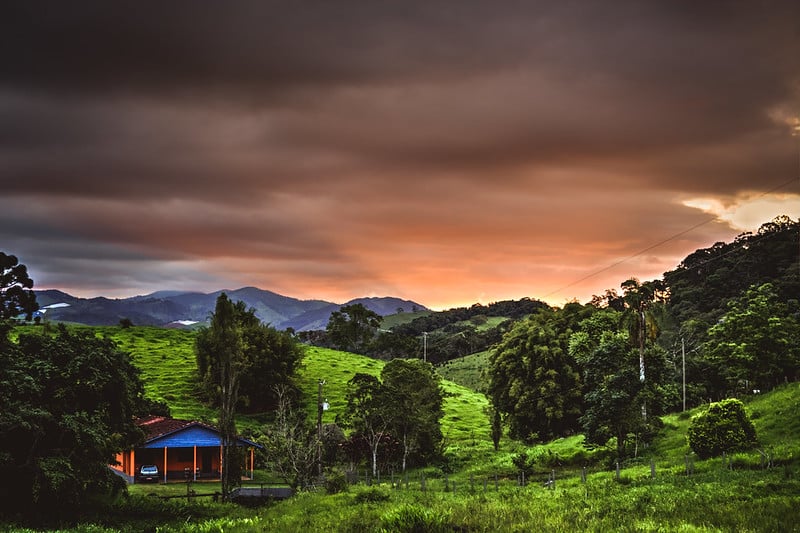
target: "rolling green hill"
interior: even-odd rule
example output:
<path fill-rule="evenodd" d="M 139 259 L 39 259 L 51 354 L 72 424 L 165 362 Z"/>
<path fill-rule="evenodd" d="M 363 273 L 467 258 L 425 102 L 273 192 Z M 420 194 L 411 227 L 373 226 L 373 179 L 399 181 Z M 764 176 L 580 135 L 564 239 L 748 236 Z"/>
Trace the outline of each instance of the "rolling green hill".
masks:
<path fill-rule="evenodd" d="M 202 404 L 194 394 L 195 357 L 194 352 L 194 332 L 190 331 L 149 327 L 136 327 L 125 329 L 118 327 L 99 327 L 93 329 L 100 335 L 113 339 L 120 348 L 130 353 L 134 363 L 141 371 L 146 393 L 152 399 L 164 401 L 170 406 L 173 416 L 178 418 L 214 421 L 218 412 Z M 317 410 L 316 402 L 319 381 L 324 379 L 323 396 L 331 406 L 323 415 L 323 423 L 333 423 L 337 414 L 342 413 L 345 406 L 346 383 L 358 372 L 379 375 L 385 362 L 364 356 L 318 347 L 308 347 L 299 375 L 299 383 L 307 400 L 306 409 L 312 420 L 316 420 Z M 464 386 L 445 381 L 443 386 L 448 395 L 445 402 L 445 417 L 442 422 L 444 435 L 454 443 L 477 437 L 488 442 L 488 421 L 482 409 L 487 403 L 484 396 Z M 254 427 L 264 422 L 265 416 L 239 416 L 239 428 Z"/>

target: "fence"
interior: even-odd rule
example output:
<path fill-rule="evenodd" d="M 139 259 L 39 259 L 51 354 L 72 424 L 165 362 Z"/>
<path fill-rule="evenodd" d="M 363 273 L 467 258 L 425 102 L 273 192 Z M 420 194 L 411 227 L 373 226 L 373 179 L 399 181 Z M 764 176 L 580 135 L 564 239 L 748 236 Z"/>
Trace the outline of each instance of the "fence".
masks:
<path fill-rule="evenodd" d="M 362 483 L 367 486 L 387 486 L 395 490 L 440 490 L 446 492 L 454 492 L 467 490 L 472 493 L 493 491 L 499 492 L 501 487 L 515 486 L 520 487 L 536 486 L 555 491 L 559 483 L 568 481 L 575 482 L 579 479 L 581 484 L 586 485 L 590 474 L 609 473 L 609 478 L 619 482 L 626 480 L 623 476 L 626 471 L 636 471 L 641 477 L 643 469 L 648 478 L 655 479 L 661 475 L 690 477 L 695 475 L 695 455 L 685 455 L 682 464 L 652 458 L 647 462 L 624 466 L 616 461 L 611 469 L 603 469 L 583 467 L 569 469 L 564 467 L 529 473 L 522 471 L 509 475 L 508 473 L 477 476 L 472 472 L 467 476 L 455 476 L 463 479 L 457 481 L 447 473 L 417 472 L 413 474 L 378 471 L 374 477 L 369 470 L 359 471 L 347 471 L 345 475 L 347 483 L 353 485 Z M 705 471 L 718 470 L 765 470 L 775 467 L 771 454 L 757 450 L 757 455 L 752 453 L 723 454 L 722 457 L 706 462 Z"/>

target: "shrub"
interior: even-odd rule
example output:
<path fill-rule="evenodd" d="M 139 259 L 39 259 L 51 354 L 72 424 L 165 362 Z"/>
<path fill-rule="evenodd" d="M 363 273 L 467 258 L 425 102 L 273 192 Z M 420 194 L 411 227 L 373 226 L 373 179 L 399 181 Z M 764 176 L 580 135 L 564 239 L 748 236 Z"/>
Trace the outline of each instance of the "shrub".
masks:
<path fill-rule="evenodd" d="M 693 451 L 701 458 L 715 457 L 727 452 L 748 449 L 757 443 L 755 428 L 746 413 L 742 402 L 736 399 L 727 399 L 709 405 L 709 409 L 693 418 L 688 431 L 689 444 Z"/>
<path fill-rule="evenodd" d="M 390 500 L 390 494 L 387 492 L 377 487 L 369 487 L 357 493 L 354 499 L 355 503 L 371 503 L 384 502 Z"/>
<path fill-rule="evenodd" d="M 325 483 L 325 489 L 328 494 L 334 494 L 346 491 L 348 489 L 348 485 L 346 477 L 344 473 L 340 472 L 335 472 L 326 478 Z"/>

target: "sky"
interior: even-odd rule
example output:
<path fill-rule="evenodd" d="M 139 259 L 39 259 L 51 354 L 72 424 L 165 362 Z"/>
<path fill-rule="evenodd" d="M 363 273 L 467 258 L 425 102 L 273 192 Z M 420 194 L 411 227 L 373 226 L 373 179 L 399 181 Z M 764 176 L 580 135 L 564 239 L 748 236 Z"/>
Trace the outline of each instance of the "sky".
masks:
<path fill-rule="evenodd" d="M 557 305 L 590 299 L 634 276 L 642 281 L 659 278 L 692 252 L 733 238 L 781 215 L 800 218 L 800 136 L 792 136 L 800 116 L 800 3 L 793 1 L 436 1 L 195 1 L 143 2 L 13 2 L 4 6 L 0 36 L 0 249 L 25 262 L 38 289 L 57 288 L 78 296 L 126 297 L 161 290 L 211 291 L 254 286 L 297 298 L 344 302 L 364 296 L 397 296 L 437 309 L 528 297 Z"/>

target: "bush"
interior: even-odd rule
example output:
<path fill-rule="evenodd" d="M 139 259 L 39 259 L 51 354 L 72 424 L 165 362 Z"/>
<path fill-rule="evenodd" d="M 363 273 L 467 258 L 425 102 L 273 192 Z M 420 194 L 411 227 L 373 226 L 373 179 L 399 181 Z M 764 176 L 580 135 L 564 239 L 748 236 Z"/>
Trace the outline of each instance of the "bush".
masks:
<path fill-rule="evenodd" d="M 354 499 L 355 503 L 375 503 L 388 501 L 391 498 L 389 493 L 377 487 L 370 487 L 357 493 Z"/>
<path fill-rule="evenodd" d="M 719 456 L 724 452 L 743 450 L 753 447 L 757 442 L 755 429 L 744 408 L 742 402 L 736 399 L 729 399 L 710 404 L 708 410 L 693 418 L 688 431 L 688 436 L 690 447 L 702 459 Z"/>
<path fill-rule="evenodd" d="M 345 474 L 341 472 L 335 472 L 327 477 L 325 480 L 325 489 L 328 494 L 334 494 L 342 492 L 347 491 L 348 487 L 348 483 Z"/>

